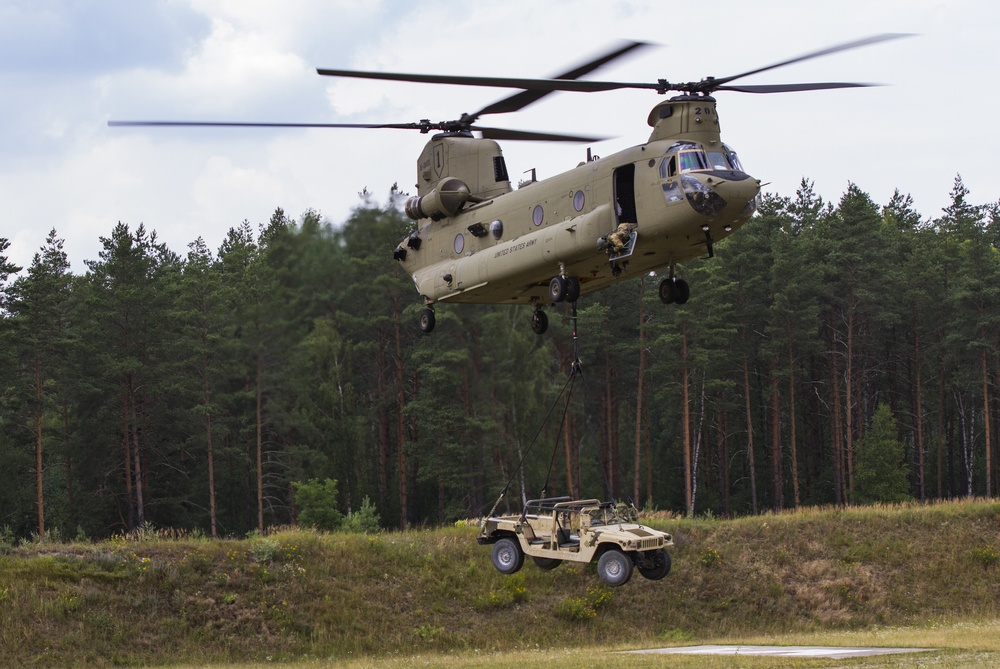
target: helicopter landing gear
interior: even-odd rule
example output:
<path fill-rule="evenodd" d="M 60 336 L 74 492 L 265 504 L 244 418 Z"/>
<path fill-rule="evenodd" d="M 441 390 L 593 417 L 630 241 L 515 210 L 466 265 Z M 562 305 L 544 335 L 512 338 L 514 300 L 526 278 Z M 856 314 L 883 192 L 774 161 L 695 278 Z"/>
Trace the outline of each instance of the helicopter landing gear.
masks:
<path fill-rule="evenodd" d="M 678 279 L 674 277 L 664 278 L 659 285 L 659 296 L 662 302 L 666 304 L 673 304 L 682 305 L 687 302 L 690 296 L 690 288 L 688 283 L 682 279 Z"/>
<path fill-rule="evenodd" d="M 425 333 L 429 333 L 433 331 L 436 323 L 435 312 L 429 308 L 423 308 L 420 313 L 418 322 L 421 331 Z"/>
<path fill-rule="evenodd" d="M 533 331 L 536 335 L 542 335 L 547 331 L 548 325 L 548 318 L 546 313 L 540 308 L 536 308 L 532 314 L 531 327 Z"/>
<path fill-rule="evenodd" d="M 549 285 L 549 296 L 552 301 L 557 303 L 565 301 L 574 302 L 578 300 L 580 293 L 580 283 L 578 278 L 561 276 L 554 276 Z"/>

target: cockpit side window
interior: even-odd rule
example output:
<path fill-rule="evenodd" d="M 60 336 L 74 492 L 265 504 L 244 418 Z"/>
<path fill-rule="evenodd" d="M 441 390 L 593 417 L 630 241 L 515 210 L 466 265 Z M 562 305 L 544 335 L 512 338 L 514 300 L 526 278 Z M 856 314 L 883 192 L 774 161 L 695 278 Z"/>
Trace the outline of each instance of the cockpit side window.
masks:
<path fill-rule="evenodd" d="M 744 171 L 742 166 L 736 153 L 732 148 L 724 144 L 723 146 L 728 160 L 734 170 L 740 171 Z"/>
<path fill-rule="evenodd" d="M 660 178 L 663 179 L 676 176 L 677 172 L 677 166 L 676 155 L 671 154 L 662 160 L 660 166 Z"/>

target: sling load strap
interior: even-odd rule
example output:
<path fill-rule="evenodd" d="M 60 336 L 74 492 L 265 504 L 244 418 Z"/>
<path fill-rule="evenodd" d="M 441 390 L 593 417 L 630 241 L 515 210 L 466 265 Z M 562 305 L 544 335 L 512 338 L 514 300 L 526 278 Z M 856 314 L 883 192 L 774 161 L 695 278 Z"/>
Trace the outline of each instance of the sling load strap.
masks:
<path fill-rule="evenodd" d="M 555 461 L 563 431 L 566 427 L 566 419 L 573 392 L 573 388 L 577 374 L 578 366 L 574 363 L 573 371 L 571 371 L 570 380 L 571 381 L 559 427 L 555 440 L 551 458 L 545 481 L 540 494 L 543 498 L 547 496 L 548 487 Z"/>
<path fill-rule="evenodd" d="M 490 511 L 484 519 L 491 517 L 504 497 L 519 470 L 522 466 L 529 452 L 534 445 L 566 390 L 572 385 L 575 374 L 571 374 L 567 380 L 559 394 L 553 402 L 548 411 L 545 418 L 542 422 L 531 441 L 523 452 L 520 460 L 512 472 L 510 477 L 502 489 L 496 501 Z"/>

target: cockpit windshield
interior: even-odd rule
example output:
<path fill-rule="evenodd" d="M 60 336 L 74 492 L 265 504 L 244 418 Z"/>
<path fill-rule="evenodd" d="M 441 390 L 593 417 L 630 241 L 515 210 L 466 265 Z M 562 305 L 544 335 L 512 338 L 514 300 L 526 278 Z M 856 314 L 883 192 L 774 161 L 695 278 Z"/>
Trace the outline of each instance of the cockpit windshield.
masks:
<path fill-rule="evenodd" d="M 704 152 L 698 149 L 679 151 L 680 172 L 684 172 L 709 169 L 708 161 Z"/>
<path fill-rule="evenodd" d="M 660 165 L 660 179 L 666 179 L 685 172 L 717 170 L 730 171 L 743 171 L 736 153 L 728 145 L 722 144 L 722 150 L 705 150 L 700 146 L 691 142 L 679 142 L 671 146 Z"/>

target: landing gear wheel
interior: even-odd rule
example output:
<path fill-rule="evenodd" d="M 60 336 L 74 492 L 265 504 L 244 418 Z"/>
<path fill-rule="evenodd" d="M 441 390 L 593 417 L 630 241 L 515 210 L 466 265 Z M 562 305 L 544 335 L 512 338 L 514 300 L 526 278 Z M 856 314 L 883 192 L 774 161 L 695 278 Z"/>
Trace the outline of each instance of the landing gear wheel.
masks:
<path fill-rule="evenodd" d="M 690 288 L 688 283 L 684 279 L 666 278 L 659 284 L 659 296 L 662 302 L 666 304 L 674 303 L 680 305 L 686 303 L 690 296 Z"/>
<path fill-rule="evenodd" d="M 676 302 L 676 289 L 674 280 L 671 278 L 664 278 L 659 285 L 659 297 L 664 304 L 670 304 Z"/>
<path fill-rule="evenodd" d="M 434 329 L 436 322 L 435 314 L 433 310 L 426 308 L 421 311 L 419 317 L 419 326 L 422 332 L 429 333 Z"/>
<path fill-rule="evenodd" d="M 551 279 L 549 286 L 549 296 L 552 301 L 556 303 L 562 302 L 566 300 L 569 289 L 567 278 L 560 276 L 556 276 Z"/>
<path fill-rule="evenodd" d="M 519 543 L 516 540 L 504 537 L 497 541 L 494 545 L 492 551 L 492 561 L 496 569 L 503 574 L 512 574 L 517 572 L 522 567 L 524 559 L 524 554 Z"/>
<path fill-rule="evenodd" d="M 538 335 L 542 335 L 547 331 L 548 325 L 548 318 L 546 313 L 540 309 L 536 309 L 532 316 L 531 326 L 534 333 Z"/>
<path fill-rule="evenodd" d="M 600 578 L 608 585 L 614 587 L 625 585 L 631 578 L 634 566 L 632 559 L 620 550 L 616 548 L 611 548 L 601 555 L 597 565 L 597 571 Z"/>
<path fill-rule="evenodd" d="M 685 304 L 688 300 L 690 296 L 690 288 L 688 283 L 682 279 L 678 279 L 675 281 L 677 292 L 675 303 L 681 305 Z"/>
<path fill-rule="evenodd" d="M 641 575 L 647 579 L 655 581 L 663 578 L 670 572 L 671 566 L 671 559 L 668 552 L 664 549 L 658 549 L 654 551 L 648 551 L 640 553 L 637 557 L 636 563 L 637 568 Z"/>
<path fill-rule="evenodd" d="M 545 571 L 550 571 L 559 566 L 563 560 L 557 559 L 534 556 L 533 559 L 534 563 L 541 569 Z"/>
<path fill-rule="evenodd" d="M 575 302 L 579 299 L 580 293 L 580 281 L 575 277 L 566 277 L 567 285 L 567 290 L 565 300 L 571 302 Z"/>

